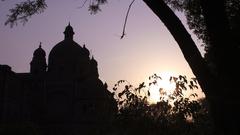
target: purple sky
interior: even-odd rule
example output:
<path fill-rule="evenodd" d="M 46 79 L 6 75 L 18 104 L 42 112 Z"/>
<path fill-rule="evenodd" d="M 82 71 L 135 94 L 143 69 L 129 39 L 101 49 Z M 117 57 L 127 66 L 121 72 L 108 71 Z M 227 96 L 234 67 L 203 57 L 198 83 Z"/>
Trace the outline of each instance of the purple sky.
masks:
<path fill-rule="evenodd" d="M 101 81 L 108 82 L 111 87 L 117 80 L 123 79 L 127 79 L 133 84 L 142 82 L 150 75 L 154 73 L 158 73 L 167 71 L 176 74 L 183 74 L 192 77 L 193 75 L 178 46 L 164 25 L 141 0 L 135 1 L 129 16 L 126 31 L 126 36 L 124 39 L 120 40 L 124 19 L 130 0 L 109 0 L 109 3 L 102 8 L 102 12 L 100 12 L 96 15 L 92 15 L 88 12 L 87 7 L 83 8 L 77 8 L 83 4 L 83 0 L 61 0 L 55 1 L 51 0 L 47 0 L 48 7 L 43 14 L 33 16 L 25 26 L 21 24 L 13 28 L 4 25 L 9 8 L 13 6 L 17 1 L 0 1 L 0 64 L 6 64 L 12 67 L 12 70 L 16 72 L 29 72 L 30 68 L 29 64 L 32 58 L 33 52 L 39 45 L 40 40 L 42 43 L 42 47 L 48 55 L 52 47 L 62 40 L 64 39 L 63 31 L 70 20 L 75 32 L 74 40 L 81 45 L 85 43 L 87 47 L 98 62 L 98 67 Z M 193 34 L 193 37 L 197 44 L 201 44 L 199 40 L 198 42 Z M 183 17 L 181 17 L 184 23 L 185 22 Z"/>

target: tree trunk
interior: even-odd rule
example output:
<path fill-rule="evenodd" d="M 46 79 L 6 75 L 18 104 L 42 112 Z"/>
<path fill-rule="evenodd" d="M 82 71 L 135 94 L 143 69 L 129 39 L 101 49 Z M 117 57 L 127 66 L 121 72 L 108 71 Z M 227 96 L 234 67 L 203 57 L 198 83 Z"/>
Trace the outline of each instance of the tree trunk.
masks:
<path fill-rule="evenodd" d="M 168 29 L 178 44 L 182 52 L 192 71 L 196 77 L 202 89 L 206 96 L 206 97 L 210 104 L 211 114 L 216 124 L 217 128 L 217 135 L 222 129 L 220 128 L 225 127 L 218 123 L 221 123 L 221 116 L 226 116 L 220 111 L 221 106 L 225 99 L 222 95 L 222 93 L 217 91 L 221 90 L 221 86 L 220 86 L 216 84 L 220 83 L 218 79 L 213 75 L 211 73 L 204 59 L 201 55 L 190 35 L 187 31 L 184 26 L 179 19 L 174 13 L 166 4 L 163 0 L 143 0 L 148 6 L 159 18 L 165 25 Z"/>
<path fill-rule="evenodd" d="M 213 61 L 216 65 L 218 71 L 218 75 L 219 81 L 222 85 L 218 92 L 221 99 L 215 107 L 216 115 L 219 124 L 219 128 L 224 129 L 224 133 L 227 135 L 229 134 L 234 135 L 239 135 L 240 133 L 239 131 L 240 127 L 238 123 L 240 118 L 239 114 L 240 114 L 238 107 L 240 105 L 240 101 L 237 100 L 239 96 L 236 91 L 239 89 L 239 80 L 240 82 L 239 75 L 240 75 L 239 68 L 240 70 L 239 61 L 239 50 L 237 42 L 235 42 L 232 36 L 231 31 L 228 20 L 226 10 L 226 0 L 201 0 L 201 7 L 202 7 L 206 25 L 210 41 L 211 49 L 210 55 L 214 56 Z M 235 58 L 238 61 L 234 61 Z"/>
<path fill-rule="evenodd" d="M 214 89 L 208 84 L 211 84 L 216 81 L 214 81 L 214 77 L 210 72 L 206 63 L 204 59 L 201 55 L 196 45 L 192 39 L 190 34 L 187 31 L 184 26 L 179 19 L 174 13 L 165 3 L 163 0 L 143 0 L 148 6 L 159 18 L 164 24 L 168 29 L 178 44 L 182 52 L 192 71 L 198 80 L 200 85 L 202 89 L 205 93 L 208 98 L 211 98 L 212 94 L 212 91 L 207 90 L 210 89 Z"/>

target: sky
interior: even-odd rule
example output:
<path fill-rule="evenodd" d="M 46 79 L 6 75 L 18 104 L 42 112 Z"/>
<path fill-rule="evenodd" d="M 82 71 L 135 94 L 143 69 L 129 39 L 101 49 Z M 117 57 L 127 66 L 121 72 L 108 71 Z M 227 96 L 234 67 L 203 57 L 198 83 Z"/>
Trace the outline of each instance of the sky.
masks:
<path fill-rule="evenodd" d="M 190 78 L 194 76 L 183 56 L 177 44 L 169 32 L 164 25 L 145 4 L 142 0 L 135 1 L 130 12 L 126 29 L 126 35 L 122 40 L 120 37 L 122 32 L 125 15 L 131 0 L 109 0 L 108 4 L 104 5 L 101 12 L 95 15 L 90 15 L 87 6 L 79 9 L 85 0 L 46 0 L 48 7 L 42 14 L 32 16 L 28 22 L 24 26 L 20 23 L 16 26 L 12 28 L 4 25 L 8 11 L 13 5 L 22 0 L 10 0 L 5 2 L 0 1 L 0 64 L 5 64 L 11 66 L 13 71 L 18 72 L 30 72 L 30 62 L 32 58 L 34 50 L 38 48 L 40 42 L 42 42 L 42 47 L 46 52 L 47 55 L 56 44 L 64 39 L 63 31 L 70 21 L 75 33 L 74 40 L 81 45 L 85 44 L 91 53 L 98 62 L 98 67 L 100 78 L 103 82 L 107 82 L 110 87 L 119 80 L 125 79 L 135 85 L 145 81 L 151 75 L 155 73 L 161 73 L 168 72 L 174 75 L 185 75 Z M 203 48 L 198 44 L 202 43 L 192 34 L 194 40 L 203 55 L 204 53 Z M 185 25 L 186 22 L 183 14 L 177 13 Z"/>

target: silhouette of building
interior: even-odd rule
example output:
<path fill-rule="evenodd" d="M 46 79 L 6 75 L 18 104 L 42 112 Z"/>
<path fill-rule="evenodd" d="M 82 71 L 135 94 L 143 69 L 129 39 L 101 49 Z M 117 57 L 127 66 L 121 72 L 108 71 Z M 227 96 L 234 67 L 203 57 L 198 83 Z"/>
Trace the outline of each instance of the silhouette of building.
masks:
<path fill-rule="evenodd" d="M 69 24 L 64 31 L 65 38 L 51 49 L 48 59 L 48 66 L 46 62 L 46 54 L 41 45 L 34 51 L 32 60 L 30 63 L 30 73 L 14 73 L 8 65 L 0 65 L 0 106 L 1 124 L 7 124 L 18 123 L 23 124 L 30 123 L 36 127 L 43 134 L 52 135 L 59 134 L 68 135 L 102 134 L 110 125 L 117 108 L 113 95 L 107 90 L 107 86 L 99 79 L 97 64 L 97 61 L 92 57 L 90 58 L 89 50 L 84 46 L 86 45 L 81 46 L 73 40 L 74 31 L 69 22 Z"/>

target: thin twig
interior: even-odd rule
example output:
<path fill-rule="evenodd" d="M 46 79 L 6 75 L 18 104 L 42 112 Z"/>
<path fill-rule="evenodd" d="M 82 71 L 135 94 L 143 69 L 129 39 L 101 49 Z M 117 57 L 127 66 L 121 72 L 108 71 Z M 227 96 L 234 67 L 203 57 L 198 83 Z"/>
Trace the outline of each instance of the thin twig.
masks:
<path fill-rule="evenodd" d="M 83 4 L 79 7 L 77 8 L 83 8 L 88 0 L 85 0 Z"/>
<path fill-rule="evenodd" d="M 136 0 L 132 0 L 132 1 L 129 6 L 127 12 L 124 23 L 123 30 L 122 34 L 120 39 L 121 39 L 126 35 L 125 32 L 127 21 L 130 10 L 132 6 L 135 1 Z"/>

